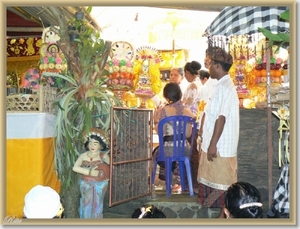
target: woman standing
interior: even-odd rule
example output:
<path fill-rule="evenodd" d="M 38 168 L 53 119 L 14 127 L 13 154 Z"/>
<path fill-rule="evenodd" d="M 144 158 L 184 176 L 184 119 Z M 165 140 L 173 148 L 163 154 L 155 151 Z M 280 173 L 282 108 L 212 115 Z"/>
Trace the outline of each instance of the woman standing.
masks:
<path fill-rule="evenodd" d="M 187 62 L 185 66 L 184 67 L 184 75 L 187 81 L 190 83 L 183 95 L 182 99 L 185 106 L 190 108 L 194 114 L 195 116 L 197 112 L 198 102 L 199 104 L 200 88 L 201 88 L 197 81 L 198 77 L 198 73 L 201 68 L 201 64 L 200 63 L 196 61 L 191 61 L 193 62 Z"/>
<path fill-rule="evenodd" d="M 96 128 L 91 128 L 89 133 L 84 136 L 84 144 L 87 151 L 81 154 L 78 158 L 73 167 L 73 171 L 82 174 L 79 184 L 81 196 L 80 201 L 79 212 L 80 218 L 103 218 L 103 200 L 108 187 L 109 175 L 109 169 L 110 159 L 108 155 L 109 150 L 108 147 L 109 142 L 104 132 Z"/>
<path fill-rule="evenodd" d="M 183 103 L 187 108 L 191 109 L 192 113 L 196 116 L 198 109 L 198 104 L 200 101 L 201 91 L 201 87 L 200 85 L 197 81 L 198 77 L 198 73 L 201 68 L 201 64 L 200 63 L 196 61 L 191 61 L 193 62 L 187 62 L 185 66 L 184 67 L 184 71 L 185 77 L 190 84 L 184 94 L 182 99 Z M 198 131 L 196 131 L 196 135 L 195 135 L 192 154 L 191 159 L 191 167 L 192 177 L 194 192 L 198 194 L 198 185 L 197 176 L 198 172 L 199 156 L 199 152 L 197 149 L 197 145 Z"/>

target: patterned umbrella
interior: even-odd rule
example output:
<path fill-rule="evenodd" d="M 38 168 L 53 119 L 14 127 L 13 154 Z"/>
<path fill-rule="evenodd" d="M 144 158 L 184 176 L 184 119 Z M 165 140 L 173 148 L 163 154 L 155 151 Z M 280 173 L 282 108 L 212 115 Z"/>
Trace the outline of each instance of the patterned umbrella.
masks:
<path fill-rule="evenodd" d="M 258 32 L 259 27 L 267 29 L 274 33 L 285 32 L 289 30 L 289 23 L 282 20 L 279 16 L 284 11 L 288 10 L 288 7 L 282 6 L 279 7 L 275 6 L 251 6 L 245 7 L 238 6 L 234 7 L 227 7 L 223 9 L 220 13 L 206 29 L 204 34 L 207 36 L 222 35 L 226 36 L 235 35 L 250 35 Z"/>

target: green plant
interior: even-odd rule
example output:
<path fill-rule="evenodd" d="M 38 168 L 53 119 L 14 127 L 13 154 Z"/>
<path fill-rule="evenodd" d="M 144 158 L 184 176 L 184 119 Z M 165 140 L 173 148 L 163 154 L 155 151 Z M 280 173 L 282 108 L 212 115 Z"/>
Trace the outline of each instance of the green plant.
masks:
<path fill-rule="evenodd" d="M 20 79 L 20 75 L 16 72 L 7 72 L 6 75 L 7 73 L 6 78 L 6 85 L 9 89 L 9 87 L 13 88 L 17 88 L 19 87 Z"/>
<path fill-rule="evenodd" d="M 70 196 L 69 192 L 73 190 L 73 184 L 78 190 L 77 183 L 78 175 L 71 170 L 79 155 L 85 150 L 83 144 L 83 133 L 89 131 L 90 127 L 97 127 L 109 133 L 110 125 L 110 112 L 112 106 L 121 106 L 120 100 L 106 86 L 106 72 L 105 67 L 111 48 L 111 42 L 100 39 L 100 32 L 87 25 L 86 21 L 82 21 L 77 23 L 77 32 L 78 36 L 74 41 L 70 42 L 67 27 L 70 24 L 61 22 L 60 26 L 60 30 L 56 30 L 60 35 L 60 40 L 58 43 L 68 61 L 68 73 L 65 75 L 50 73 L 43 73 L 43 77 L 56 77 L 67 81 L 61 89 L 56 100 L 53 105 L 58 107 L 55 129 L 56 136 L 55 155 L 55 164 L 62 187 L 62 196 Z"/>
<path fill-rule="evenodd" d="M 258 28 L 258 31 L 262 33 L 265 37 L 269 39 L 269 42 L 270 46 L 273 46 L 273 44 L 279 44 L 278 47 L 279 49 L 279 47 L 289 43 L 290 39 L 290 34 L 288 33 L 284 33 L 280 32 L 277 34 L 272 33 L 272 32 L 267 29 L 263 28 Z M 284 20 L 289 21 L 290 16 L 290 12 L 288 9 L 280 14 L 280 18 L 281 18 Z"/>
<path fill-rule="evenodd" d="M 76 18 L 76 14 L 83 13 L 84 15 L 84 13 L 81 8 L 80 11 L 75 12 L 75 16 L 68 22 L 68 33 L 73 34 L 79 34 L 81 29 L 86 28 L 86 22 L 83 20 L 79 20 Z M 89 13 L 91 12 L 92 8 L 90 5 L 86 10 L 86 13 L 90 14 Z"/>

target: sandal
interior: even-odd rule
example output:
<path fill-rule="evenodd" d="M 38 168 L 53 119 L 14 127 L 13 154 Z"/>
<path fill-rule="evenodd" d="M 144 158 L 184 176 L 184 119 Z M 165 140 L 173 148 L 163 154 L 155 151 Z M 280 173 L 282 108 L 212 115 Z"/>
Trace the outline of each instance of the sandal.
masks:
<path fill-rule="evenodd" d="M 176 191 L 181 191 L 181 185 L 176 184 L 172 186 L 172 191 L 178 192 Z"/>

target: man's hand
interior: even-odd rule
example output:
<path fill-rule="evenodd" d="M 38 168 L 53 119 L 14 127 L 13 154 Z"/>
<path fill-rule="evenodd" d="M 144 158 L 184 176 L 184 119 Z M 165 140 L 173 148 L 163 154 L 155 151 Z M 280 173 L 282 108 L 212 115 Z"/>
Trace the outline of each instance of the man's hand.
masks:
<path fill-rule="evenodd" d="M 217 149 L 216 145 L 210 145 L 208 148 L 207 156 L 207 160 L 209 161 L 213 161 L 213 158 L 217 158 Z"/>

